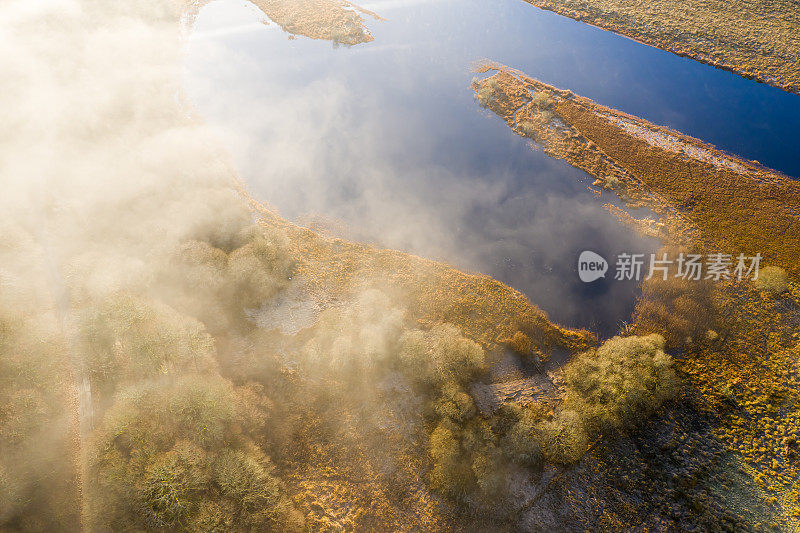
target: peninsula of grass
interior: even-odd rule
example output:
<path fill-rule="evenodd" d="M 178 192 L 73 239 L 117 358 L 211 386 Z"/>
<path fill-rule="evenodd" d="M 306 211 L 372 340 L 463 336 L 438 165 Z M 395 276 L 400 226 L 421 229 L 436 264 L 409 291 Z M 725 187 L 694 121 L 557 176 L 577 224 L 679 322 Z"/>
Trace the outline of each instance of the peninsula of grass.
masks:
<path fill-rule="evenodd" d="M 776 171 L 727 153 L 699 140 L 548 85 L 502 65 L 484 64 L 478 69 L 484 73 L 495 72 L 492 76 L 476 82 L 474 87 L 479 102 L 498 115 L 520 134 L 542 144 L 545 152 L 591 174 L 606 188 L 614 191 L 632 206 L 646 205 L 665 215 L 667 226 L 673 229 L 672 239 L 688 239 L 708 253 L 763 255 L 763 265 L 779 266 L 794 276 L 800 275 L 800 183 Z M 494 87 L 488 97 L 486 87 Z"/>

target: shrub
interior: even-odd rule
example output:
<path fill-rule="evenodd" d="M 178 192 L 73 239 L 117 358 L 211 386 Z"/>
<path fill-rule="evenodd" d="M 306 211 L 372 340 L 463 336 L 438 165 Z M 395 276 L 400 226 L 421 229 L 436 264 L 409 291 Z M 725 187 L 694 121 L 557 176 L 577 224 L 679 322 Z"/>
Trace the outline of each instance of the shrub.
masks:
<path fill-rule="evenodd" d="M 213 189 L 209 188 L 202 191 L 203 198 L 197 202 L 197 207 L 202 210 L 197 216 L 191 219 L 193 223 L 189 230 L 188 235 L 192 240 L 205 242 L 209 243 L 212 247 L 220 249 L 227 253 L 242 245 L 247 240 L 246 233 L 252 226 L 252 215 L 246 203 L 241 201 L 236 192 L 227 188 Z"/>
<path fill-rule="evenodd" d="M 431 434 L 429 444 L 429 453 L 434 463 L 431 472 L 431 484 L 433 488 L 456 500 L 461 500 L 474 489 L 475 479 L 470 463 L 466 461 L 456 434 L 447 425 L 440 423 Z"/>
<path fill-rule="evenodd" d="M 439 423 L 430 436 L 429 453 L 433 461 L 431 473 L 431 484 L 434 489 L 462 503 L 469 501 L 472 505 L 482 506 L 493 505 L 493 512 L 497 510 L 495 505 L 506 497 L 506 483 L 509 464 L 490 426 L 482 418 L 474 417 L 465 421 L 457 422 L 445 416 Z"/>
<path fill-rule="evenodd" d="M 234 395 L 230 386 L 217 376 L 183 376 L 165 383 L 149 382 L 128 388 L 118 394 L 114 404 L 105 415 L 103 423 L 106 435 L 111 435 L 116 448 L 125 453 L 137 448 L 136 443 L 142 444 L 143 453 L 171 448 L 177 440 L 185 440 L 205 449 L 217 449 L 232 438 L 231 428 L 237 423 L 237 414 L 234 407 Z"/>
<path fill-rule="evenodd" d="M 308 372 L 326 372 L 334 371 L 340 374 L 356 374 L 361 371 L 372 370 L 398 358 L 400 340 L 404 330 L 404 311 L 394 306 L 385 294 L 376 290 L 367 290 L 346 305 L 326 310 L 320 316 L 314 328 L 313 336 L 302 349 L 302 357 Z"/>
<path fill-rule="evenodd" d="M 163 375 L 174 375 L 185 372 L 209 372 L 215 368 L 214 351 L 214 342 L 201 323 L 162 304 L 145 300 L 126 293 L 120 293 L 94 307 L 87 308 L 80 318 L 79 333 L 86 354 L 88 370 L 94 385 L 113 389 L 118 383 Z"/>
<path fill-rule="evenodd" d="M 431 388 L 450 383 L 466 386 L 485 369 L 485 355 L 480 345 L 462 336 L 457 327 L 447 324 L 438 325 L 427 331 L 409 329 L 406 324 L 405 311 L 397 306 L 383 293 L 375 289 L 364 291 L 354 300 L 344 305 L 326 310 L 321 314 L 300 354 L 307 372 L 336 372 L 339 376 L 356 375 L 360 372 L 381 369 L 396 368 L 416 384 Z"/>
<path fill-rule="evenodd" d="M 528 120 L 524 120 L 519 122 L 517 127 L 522 134 L 527 137 L 535 141 L 539 141 L 539 134 L 538 130 L 536 126 L 532 121 Z"/>
<path fill-rule="evenodd" d="M 549 124 L 556 118 L 556 114 L 552 111 L 549 109 L 545 109 L 541 111 L 540 116 L 542 120 L 545 124 Z"/>
<path fill-rule="evenodd" d="M 462 336 L 456 327 L 446 324 L 436 326 L 427 331 L 407 328 L 404 310 L 396 307 L 386 295 L 376 290 L 366 290 L 350 303 L 324 311 L 309 334 L 310 338 L 299 352 L 301 367 L 305 373 L 325 378 L 314 381 L 324 384 L 310 394 L 314 403 L 326 410 L 339 403 L 331 400 L 331 394 L 337 394 L 342 380 L 359 375 L 359 385 L 383 380 L 388 370 L 396 370 L 422 391 L 423 401 L 422 409 L 429 420 L 438 424 L 430 436 L 428 451 L 433 462 L 430 474 L 431 487 L 443 494 L 460 501 L 475 493 L 493 492 L 496 484 L 497 469 L 493 466 L 496 454 L 490 450 L 494 437 L 479 420 L 477 407 L 466 389 L 486 368 L 484 350 L 476 343 Z M 342 395 L 352 399 L 352 390 L 341 389 Z"/>
<path fill-rule="evenodd" d="M 542 446 L 540 442 L 537 427 L 540 418 L 539 414 L 528 408 L 520 408 L 514 417 L 516 421 L 512 424 L 501 440 L 501 448 L 508 458 L 514 463 L 535 468 L 540 465 L 543 457 Z"/>
<path fill-rule="evenodd" d="M 434 383 L 434 362 L 430 356 L 429 351 L 429 338 L 423 331 L 414 329 L 405 331 L 401 336 L 399 340 L 399 346 L 397 358 L 397 362 L 402 371 L 406 375 L 413 381 L 420 384 L 431 385 Z"/>
<path fill-rule="evenodd" d="M 436 413 L 442 418 L 447 418 L 456 423 L 461 423 L 473 417 L 478 413 L 472 397 L 463 390 L 460 385 L 454 382 L 447 382 L 442 387 L 442 395 L 435 406 Z"/>
<path fill-rule="evenodd" d="M 655 334 L 644 337 L 615 337 L 607 341 L 599 349 L 581 354 L 565 367 L 566 400 L 565 408 L 581 413 L 586 428 L 594 434 L 604 431 L 629 427 L 653 413 L 665 401 L 675 396 L 678 386 L 671 359 L 664 351 L 664 338 Z"/>
<path fill-rule="evenodd" d="M 535 106 L 543 110 L 547 109 L 551 109 L 555 107 L 555 100 L 548 94 L 544 92 L 540 91 L 535 94 L 532 101 Z"/>
<path fill-rule="evenodd" d="M 448 323 L 434 327 L 428 333 L 417 330 L 406 331 L 400 338 L 397 359 L 402 372 L 418 384 L 431 387 L 440 386 L 447 383 L 455 383 L 466 386 L 486 370 L 485 354 L 480 345 L 462 336 L 458 328 Z"/>
<path fill-rule="evenodd" d="M 503 459 L 501 450 L 494 446 L 490 445 L 474 454 L 472 460 L 472 469 L 479 494 L 484 502 L 500 502 L 506 495 L 506 479 L 507 481 L 506 463 Z"/>
<path fill-rule="evenodd" d="M 196 509 L 199 500 L 202 496 L 203 485 L 208 481 L 201 461 L 205 458 L 203 452 L 190 442 L 179 442 L 172 450 L 158 457 L 146 468 L 138 496 L 144 520 L 150 528 L 164 528 L 175 529 L 184 524 Z"/>
<path fill-rule="evenodd" d="M 108 412 L 91 446 L 90 459 L 91 478 L 95 484 L 91 487 L 90 509 L 94 528 L 101 530 L 149 530 L 156 529 L 198 531 L 293 529 L 297 524 L 291 506 L 282 492 L 269 460 L 252 441 L 255 429 L 249 425 L 250 416 L 241 414 L 243 398 L 227 383 L 218 377 L 188 376 L 163 384 L 150 383 L 138 386 L 118 395 L 116 402 Z"/>
<path fill-rule="evenodd" d="M 226 449 L 221 452 L 216 459 L 213 466 L 213 477 L 222 494 L 242 516 L 248 517 L 249 523 L 254 523 L 253 517 L 265 513 L 262 520 L 267 521 L 283 498 L 279 482 L 272 473 L 272 466 L 267 457 L 255 447 L 243 450 L 234 450 Z"/>
<path fill-rule="evenodd" d="M 7 517 L 12 516 L 16 508 L 19 504 L 19 500 L 17 480 L 10 477 L 7 473 L 1 461 L 0 464 L 0 517 Z"/>
<path fill-rule="evenodd" d="M 247 243 L 229 254 L 224 280 L 223 295 L 231 308 L 239 311 L 259 307 L 286 286 L 294 268 L 293 262 L 289 258 L 285 249 L 285 244 L 277 240 L 275 236 L 269 236 L 253 230 Z"/>
<path fill-rule="evenodd" d="M 643 283 L 641 296 L 636 306 L 632 331 L 638 335 L 644 335 L 656 333 L 665 338 L 666 349 L 682 349 L 704 338 L 709 328 L 719 332 L 722 325 L 713 281 L 705 280 L 686 280 L 675 276 L 675 268 L 669 270 L 666 281 L 657 275 Z M 666 251 L 669 257 L 677 257 L 682 250 L 662 249 L 657 256 Z"/>
<path fill-rule="evenodd" d="M 475 342 L 462 336 L 457 327 L 449 324 L 445 324 L 434 327 L 430 332 L 431 344 L 431 353 L 434 363 L 434 370 L 436 378 L 439 383 L 453 381 L 465 385 L 471 382 L 486 369 L 485 355 L 482 348 Z"/>
<path fill-rule="evenodd" d="M 489 78 L 479 85 L 477 96 L 478 101 L 481 106 L 487 107 L 493 103 L 497 92 L 501 90 L 499 82 L 493 78 Z"/>
<path fill-rule="evenodd" d="M 75 462 L 74 432 L 66 423 L 73 415 L 74 404 L 69 401 L 70 397 L 63 373 L 69 357 L 56 322 L 51 315 L 31 315 L 12 312 L 7 299 L 0 301 L 0 530 L 25 530 L 46 531 L 75 529 L 79 524 L 79 508 Z"/>
<path fill-rule="evenodd" d="M 6 392 L 18 388 L 53 390 L 47 385 L 55 381 L 60 370 L 59 366 L 66 355 L 63 344 L 58 338 L 58 331 L 54 323 L 49 318 L 20 315 L 5 309 L 0 309 L 0 397 Z"/>
<path fill-rule="evenodd" d="M 623 188 L 623 182 L 615 176 L 611 175 L 605 179 L 604 185 L 611 190 L 617 190 Z M 619 192 L 624 192 L 623 190 Z"/>
<path fill-rule="evenodd" d="M 577 412 L 570 410 L 562 410 L 551 420 L 541 422 L 538 427 L 539 436 L 544 449 L 544 454 L 548 461 L 559 464 L 568 464 L 573 463 L 580 459 L 587 449 L 589 439 L 581 417 Z"/>
<path fill-rule="evenodd" d="M 781 294 L 789 289 L 789 283 L 788 276 L 785 270 L 779 267 L 773 266 L 769 266 L 760 270 L 758 277 L 755 281 L 756 287 L 762 291 L 774 295 Z"/>
<path fill-rule="evenodd" d="M 279 292 L 287 287 L 295 266 L 288 248 L 288 238 L 279 231 L 252 225 L 244 228 L 234 237 L 226 237 L 220 245 L 226 248 L 218 248 L 211 242 L 192 240 L 184 242 L 161 268 L 159 275 L 159 287 L 164 287 L 164 295 L 172 305 L 202 320 L 213 333 L 229 332 L 231 328 L 247 331 L 253 327 L 248 318 L 248 312 L 263 305 Z"/>

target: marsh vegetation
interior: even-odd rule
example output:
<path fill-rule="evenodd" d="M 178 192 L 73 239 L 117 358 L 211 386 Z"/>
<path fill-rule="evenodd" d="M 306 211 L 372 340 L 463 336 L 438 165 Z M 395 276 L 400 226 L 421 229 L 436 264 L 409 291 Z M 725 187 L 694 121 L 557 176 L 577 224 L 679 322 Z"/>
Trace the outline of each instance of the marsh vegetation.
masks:
<path fill-rule="evenodd" d="M 18 3 L 0 8 L 1 20 L 19 17 L 20 30 L 8 37 L 11 51 L 31 50 L 37 61 L 12 61 L 10 78 L 34 83 L 34 91 L 15 84 L 7 119 L 15 134 L 0 143 L 9 170 L 0 209 L 0 531 L 429 531 L 604 527 L 622 529 L 640 525 L 706 526 L 722 506 L 708 487 L 725 452 L 747 468 L 764 493 L 786 495 L 797 478 L 797 311 L 800 294 L 792 268 L 765 267 L 758 282 L 720 284 L 652 279 L 645 283 L 632 322 L 610 338 L 559 326 L 518 291 L 489 277 L 401 252 L 324 236 L 286 220 L 249 196 L 201 123 L 187 116 L 175 94 L 179 78 L 176 45 L 180 14 L 160 0 L 124 4 L 84 1 L 55 13 Z M 551 150 L 569 126 L 571 94 L 550 89 L 511 91 L 509 77 L 474 81 L 478 103 L 507 117 L 526 105 L 513 127 Z M 347 2 L 308 0 L 288 16 L 286 2 L 258 2 L 290 31 L 349 45 L 369 40 L 359 12 Z M 604 176 L 613 191 L 628 190 L 630 175 Z M 791 244 L 771 243 L 777 259 L 791 258 Z M 512 390 L 482 403 L 476 390 Z M 703 246 L 680 232 L 670 246 Z M 669 490 L 643 495 L 650 477 Z M 636 462 L 655 448 L 665 462 Z M 52 42 L 29 28 L 52 27 Z M 551 521 L 529 522 L 545 509 Z M 32 157 L 31 147 L 40 147 L 47 158 Z M 658 434 L 661 426 L 674 430 L 676 436 Z M 638 500 L 649 515 L 631 510 Z M 776 512 L 776 524 L 791 520 Z"/>

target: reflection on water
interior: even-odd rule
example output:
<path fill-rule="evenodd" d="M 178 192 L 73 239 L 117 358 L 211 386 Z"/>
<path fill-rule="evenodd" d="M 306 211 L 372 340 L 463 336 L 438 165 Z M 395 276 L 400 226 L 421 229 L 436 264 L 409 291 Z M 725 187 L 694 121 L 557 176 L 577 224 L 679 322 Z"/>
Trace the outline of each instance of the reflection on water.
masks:
<path fill-rule="evenodd" d="M 186 66 L 188 91 L 200 114 L 223 133 L 242 175 L 256 195 L 293 220 L 311 213 L 342 220 L 349 236 L 451 262 L 464 269 L 487 273 L 521 290 L 559 322 L 611 333 L 632 311 L 636 285 L 602 280 L 586 286 L 577 279 L 576 263 L 580 250 L 591 249 L 609 257 L 621 252 L 649 252 L 657 245 L 622 227 L 601 205 L 614 199 L 606 194 L 599 200 L 587 188 L 587 175 L 531 149 L 499 119 L 479 109 L 472 97 L 470 64 L 484 57 L 514 66 L 544 81 L 708 140 L 725 148 L 790 171 L 798 164 L 779 148 L 794 139 L 779 134 L 790 124 L 800 124 L 800 110 L 782 109 L 798 98 L 537 9 L 519 0 L 402 2 L 376 1 L 367 6 L 390 20 L 368 23 L 376 41 L 350 48 L 333 48 L 330 43 L 302 38 L 291 40 L 275 25 L 263 25 L 258 11 L 242 0 L 218 0 L 202 10 L 187 48 Z M 764 124 L 772 142 L 761 142 Z M 755 118 L 735 123 L 738 114 Z M 771 116 L 783 110 L 781 122 Z"/>

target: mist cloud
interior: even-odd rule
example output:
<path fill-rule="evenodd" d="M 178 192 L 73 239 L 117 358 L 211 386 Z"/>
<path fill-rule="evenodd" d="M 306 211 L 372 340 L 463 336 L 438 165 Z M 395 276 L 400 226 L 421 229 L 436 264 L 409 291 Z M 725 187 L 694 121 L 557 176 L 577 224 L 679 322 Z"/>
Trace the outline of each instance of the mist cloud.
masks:
<path fill-rule="evenodd" d="M 469 65 L 445 50 L 436 58 L 424 30 L 413 30 L 416 19 L 395 24 L 403 29 L 404 49 L 393 49 L 395 35 L 348 49 L 331 50 L 328 43 L 303 39 L 289 41 L 276 31 L 222 39 L 188 40 L 186 65 L 187 85 L 192 100 L 226 144 L 239 170 L 256 195 L 289 218 L 307 224 L 322 215 L 334 220 L 334 234 L 449 262 L 463 269 L 489 274 L 520 289 L 558 321 L 573 325 L 595 325 L 609 330 L 632 310 L 633 284 L 606 284 L 587 294 L 574 269 L 579 252 L 594 243 L 610 255 L 623 251 L 645 251 L 649 245 L 618 223 L 586 189 L 590 182 L 582 172 L 531 151 L 496 118 L 480 110 L 471 97 Z M 208 18 L 200 17 L 197 31 L 204 36 L 223 12 L 237 25 L 250 17 L 246 9 L 222 2 L 208 6 Z M 379 53 L 368 53 L 378 47 L 387 48 Z"/>

